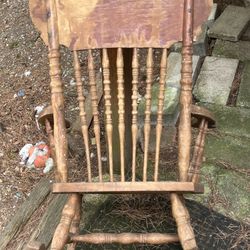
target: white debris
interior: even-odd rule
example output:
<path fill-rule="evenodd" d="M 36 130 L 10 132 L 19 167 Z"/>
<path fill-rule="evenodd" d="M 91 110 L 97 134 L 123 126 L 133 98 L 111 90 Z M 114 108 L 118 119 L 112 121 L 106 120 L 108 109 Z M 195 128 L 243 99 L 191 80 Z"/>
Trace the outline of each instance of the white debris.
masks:
<path fill-rule="evenodd" d="M 25 77 L 27 77 L 31 75 L 31 71 L 25 71 L 24 74 Z"/>
<path fill-rule="evenodd" d="M 93 154 L 92 152 L 90 155 L 91 158 L 94 158 L 95 156 L 94 152 Z"/>
<path fill-rule="evenodd" d="M 137 101 L 138 105 L 142 99 L 142 95 L 138 94 Z"/>
<path fill-rule="evenodd" d="M 69 84 L 71 85 L 69 86 L 75 86 L 76 84 L 75 80 L 73 79 L 71 79 Z"/>
<path fill-rule="evenodd" d="M 91 145 L 96 145 L 96 139 L 95 138 L 91 138 Z"/>
<path fill-rule="evenodd" d="M 54 165 L 54 163 L 52 158 L 48 158 L 46 162 L 45 168 L 43 170 L 44 175 L 45 174 L 49 172 L 53 169 Z"/>
<path fill-rule="evenodd" d="M 41 105 L 37 106 L 34 108 L 35 114 L 36 117 L 40 116 L 39 115 L 43 110 L 45 106 L 44 105 Z"/>
<path fill-rule="evenodd" d="M 30 144 L 26 144 L 19 152 L 19 156 L 21 157 L 21 161 L 20 164 L 23 165 L 24 165 L 29 157 L 29 152 L 30 148 L 34 145 Z"/>
<path fill-rule="evenodd" d="M 108 161 L 107 160 L 107 157 L 103 156 L 102 158 L 101 156 L 101 160 L 104 162 Z"/>
<path fill-rule="evenodd" d="M 40 106 L 36 106 L 34 109 L 35 113 L 35 119 L 38 130 L 40 130 L 40 128 L 38 120 L 39 115 L 43 110 L 45 106 L 43 105 L 38 105 Z"/>

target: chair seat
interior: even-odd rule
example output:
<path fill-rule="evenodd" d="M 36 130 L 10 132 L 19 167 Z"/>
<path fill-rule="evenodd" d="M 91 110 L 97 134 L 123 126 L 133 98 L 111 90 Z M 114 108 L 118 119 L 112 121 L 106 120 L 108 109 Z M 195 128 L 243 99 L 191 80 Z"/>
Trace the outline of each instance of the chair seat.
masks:
<path fill-rule="evenodd" d="M 152 193 L 156 192 L 163 193 L 171 192 L 190 193 L 204 193 L 204 186 L 200 184 L 196 184 L 192 182 L 175 182 L 171 181 L 163 182 L 164 181 L 158 182 L 151 182 L 146 182 L 86 182 L 64 183 L 57 183 L 53 184 L 53 193 Z"/>

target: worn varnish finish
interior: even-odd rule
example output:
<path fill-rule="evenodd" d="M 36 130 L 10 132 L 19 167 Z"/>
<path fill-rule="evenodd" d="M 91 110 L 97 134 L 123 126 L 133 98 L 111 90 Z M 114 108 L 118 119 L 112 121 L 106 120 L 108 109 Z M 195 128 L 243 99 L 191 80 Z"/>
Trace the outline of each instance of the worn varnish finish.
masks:
<path fill-rule="evenodd" d="M 55 0 L 58 11 L 58 22 L 59 30 L 62 35 L 60 37 L 60 43 L 72 49 L 107 48 L 128 47 L 170 47 L 174 42 L 182 40 L 183 17 L 184 0 L 159 0 L 155 1 L 135 0 L 110 0 L 106 1 L 96 0 L 81 0 L 77 1 L 71 0 Z M 43 3 L 39 0 L 30 0 L 30 12 L 33 21 L 40 31 L 45 42 L 47 43 L 46 13 L 46 9 Z M 211 0 L 195 0 L 194 5 L 195 9 L 194 14 L 194 35 L 198 34 L 200 30 L 200 24 L 209 16 L 213 1 Z M 112 26 L 109 18 L 112 17 Z"/>
<path fill-rule="evenodd" d="M 102 170 L 101 151 L 101 146 L 100 135 L 101 137 L 100 128 L 99 115 L 98 106 L 98 102 L 97 89 L 95 77 L 95 72 L 93 59 L 92 52 L 90 49 L 88 52 L 88 62 L 89 80 L 90 90 L 92 109 L 93 117 L 94 129 L 94 133 L 95 135 L 97 152 L 98 164 L 99 180 L 102 181 Z"/>
<path fill-rule="evenodd" d="M 171 192 L 180 192 L 187 193 L 185 192 L 196 193 L 203 193 L 204 190 L 203 185 L 192 183 L 194 182 L 170 182 L 172 181 L 164 182 L 151 182 L 115 182 L 114 183 L 110 182 L 86 183 L 88 182 L 76 183 L 57 183 L 53 185 L 53 193 L 66 193 L 77 192 L 82 193 L 80 192 L 87 193 L 147 193 L 158 192 L 162 193 Z"/>
<path fill-rule="evenodd" d="M 178 242 L 179 240 L 177 235 L 171 234 L 149 233 L 147 234 L 129 233 L 113 234 L 93 233 L 91 234 L 81 235 L 77 236 L 73 236 L 70 240 L 78 242 L 90 243 L 95 244 L 111 244 L 115 243 L 122 244 L 133 244 L 137 243 L 142 244 L 162 244 Z"/>
<path fill-rule="evenodd" d="M 117 57 L 117 78 L 118 88 L 117 86 L 118 92 L 117 98 L 118 100 L 118 128 L 120 144 L 120 155 L 121 175 L 121 181 L 125 182 L 125 114 L 125 105 L 124 98 L 125 100 L 124 89 L 124 72 L 123 68 L 124 68 L 122 48 L 118 48 Z"/>
<path fill-rule="evenodd" d="M 137 146 L 138 126 L 137 122 L 138 116 L 138 110 L 137 112 L 138 104 L 138 96 L 139 68 L 138 55 L 138 51 L 135 47 L 133 51 L 132 68 L 132 97 L 131 95 L 132 103 L 132 123 L 131 127 L 132 135 L 132 179 L 133 183 L 135 181 L 136 173 L 136 158 Z"/>
<path fill-rule="evenodd" d="M 49 53 L 50 74 L 51 82 L 50 84 L 51 88 L 51 100 L 54 119 L 54 140 L 56 156 L 57 170 L 57 178 L 59 181 L 66 182 L 67 180 L 67 156 L 68 146 L 66 138 L 66 130 L 64 114 L 64 106 L 63 85 L 61 79 L 60 59 L 59 46 L 59 39 L 57 19 L 57 11 L 55 1 L 51 0 L 47 0 L 47 8 L 49 12 L 47 24 L 48 24 L 48 33 L 49 41 L 48 39 Z"/>
<path fill-rule="evenodd" d="M 197 249 L 193 230 L 191 226 L 189 214 L 186 208 L 182 194 L 187 192 L 192 193 L 198 193 L 203 192 L 203 186 L 199 184 L 199 171 L 203 154 L 206 130 L 213 125 L 213 118 L 209 112 L 191 106 L 192 72 L 192 45 L 193 39 L 208 15 L 213 0 L 159 0 L 155 1 L 109 0 L 105 1 L 97 0 L 48 0 L 44 1 L 30 0 L 30 9 L 32 18 L 42 35 L 49 48 L 49 54 L 51 85 L 51 98 L 54 122 L 53 135 L 50 127 L 47 132 L 53 140 L 58 174 L 57 182 L 53 186 L 53 192 L 58 193 L 70 193 L 68 201 L 62 212 L 62 217 L 54 235 L 51 250 L 62 250 L 66 244 L 70 244 L 68 249 L 75 249 L 75 243 L 79 241 L 97 244 L 112 243 L 130 244 L 135 243 L 162 244 L 171 242 L 180 241 L 184 250 Z M 173 215 L 177 225 L 178 236 L 165 234 L 100 234 L 78 235 L 81 210 L 81 193 L 170 193 Z M 183 41 L 181 79 L 180 113 L 178 137 L 178 160 L 179 178 L 175 181 L 159 181 L 160 146 L 163 122 L 163 112 L 165 84 L 167 64 L 167 50 L 174 41 Z M 83 137 L 86 156 L 87 181 L 78 183 L 66 183 L 68 179 L 66 127 L 64 116 L 63 84 L 61 78 L 59 44 L 65 45 L 73 50 L 74 66 Z M 138 128 L 138 95 L 139 73 L 140 68 L 137 48 L 147 47 L 145 112 L 144 129 L 144 154 L 142 166 L 143 174 L 142 180 L 136 180 L 136 164 Z M 158 103 L 156 126 L 156 149 L 153 181 L 148 181 L 148 153 L 151 125 L 151 108 L 154 60 L 153 55 L 155 48 L 163 48 L 162 53 L 159 84 Z M 88 71 L 94 134 L 96 140 L 98 181 L 93 183 L 91 162 L 87 119 L 78 50 L 86 49 L 88 53 Z M 95 70 L 96 66 L 92 54 L 93 48 L 102 48 L 102 65 L 104 92 L 105 120 L 105 127 L 107 146 L 109 180 L 104 180 L 101 157 L 101 133 Z M 200 129 L 196 140 L 193 154 L 191 160 L 191 114 L 194 108 L 196 121 L 194 125 Z M 117 156 L 114 144 L 114 138 L 119 146 L 119 163 L 120 178 L 117 182 L 114 177 L 114 160 Z M 132 148 L 126 148 L 126 142 L 131 138 L 126 138 L 127 130 L 131 131 Z M 127 164 L 127 153 L 130 149 L 132 161 Z M 117 129 L 117 135 L 115 139 L 114 133 Z M 48 39 L 44 36 L 48 31 Z M 126 69 L 131 66 L 130 72 Z M 117 103 L 113 104 L 116 97 Z M 118 109 L 113 109 L 114 104 Z M 128 120 L 131 114 L 130 123 Z M 127 61 L 131 56 L 131 61 Z"/>
<path fill-rule="evenodd" d="M 181 109 L 180 114 L 179 131 L 178 135 L 179 145 L 178 149 L 179 151 L 179 156 L 178 160 L 180 181 L 187 181 L 187 174 L 190 160 L 191 138 L 191 118 L 192 88 L 192 55 L 193 49 L 192 45 L 193 41 L 193 29 L 192 31 L 193 23 L 193 9 L 194 7 L 193 0 L 185 0 L 184 12 L 183 33 L 182 63 L 181 72 L 181 86 L 180 101 Z"/>
<path fill-rule="evenodd" d="M 79 106 L 80 113 L 81 125 L 84 142 L 86 159 L 87 165 L 88 181 L 91 182 L 91 168 L 90 153 L 89 140 L 88 127 L 86 114 L 85 107 L 85 98 L 83 94 L 83 88 L 82 81 L 81 70 L 79 61 L 77 51 L 74 51 L 73 56 L 74 54 L 74 65 L 75 75 L 77 90 Z"/>
<path fill-rule="evenodd" d="M 162 130 L 163 122 L 163 114 L 164 100 L 165 94 L 164 96 L 165 90 L 166 79 L 167 61 L 167 49 L 163 49 L 162 57 L 161 61 L 160 78 L 159 85 L 158 104 L 157 116 L 156 135 L 156 142 L 155 161 L 154 180 L 154 181 L 158 181 L 158 177 L 159 169 L 158 171 L 159 166 L 160 152 L 160 147 Z"/>

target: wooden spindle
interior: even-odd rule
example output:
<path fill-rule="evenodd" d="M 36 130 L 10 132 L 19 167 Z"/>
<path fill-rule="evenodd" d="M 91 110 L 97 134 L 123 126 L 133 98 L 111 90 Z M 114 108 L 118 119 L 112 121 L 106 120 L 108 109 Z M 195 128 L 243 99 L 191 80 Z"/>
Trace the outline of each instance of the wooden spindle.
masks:
<path fill-rule="evenodd" d="M 181 81 L 181 85 L 180 104 L 181 106 L 178 139 L 179 140 L 178 155 L 178 159 L 179 175 L 180 181 L 186 181 L 187 179 L 189 165 L 190 161 L 191 141 L 191 119 L 192 87 L 192 55 L 193 51 L 192 47 L 193 31 L 193 8 L 194 0 L 184 0 L 184 11 L 183 34 L 183 41 L 182 58 Z"/>
<path fill-rule="evenodd" d="M 103 57 L 102 62 L 103 70 L 103 74 L 104 94 L 105 105 L 106 125 L 106 129 L 108 146 L 109 162 L 110 181 L 113 182 L 113 157 L 112 138 L 113 130 L 112 119 L 111 100 L 111 91 L 110 84 L 111 86 L 110 78 L 110 74 L 109 61 L 107 51 L 107 49 L 103 49 Z"/>
<path fill-rule="evenodd" d="M 79 61 L 78 56 L 76 51 L 73 52 L 74 60 L 74 66 L 76 82 L 78 98 L 80 114 L 81 123 L 81 127 L 84 141 L 86 158 L 87 163 L 87 167 L 88 181 L 91 182 L 91 169 L 90 152 L 89 141 L 88 126 L 86 117 L 85 104 L 85 98 L 83 94 L 83 87 L 81 74 L 81 70 Z"/>
<path fill-rule="evenodd" d="M 163 49 L 162 57 L 161 61 L 160 78 L 159 86 L 158 103 L 157 121 L 156 130 L 156 145 L 155 160 L 155 164 L 154 181 L 158 181 L 159 160 L 160 152 L 160 147 L 162 130 L 163 118 L 162 120 L 163 114 L 164 101 L 165 93 L 166 76 L 167 64 L 167 49 Z"/>
<path fill-rule="evenodd" d="M 118 93 L 117 97 L 118 99 L 118 117 L 119 115 L 118 122 L 118 126 L 120 145 L 120 154 L 121 174 L 121 181 L 124 182 L 125 180 L 125 130 L 125 123 L 124 119 L 125 107 L 124 97 L 125 99 L 124 92 L 124 68 L 123 57 L 122 48 L 118 48 L 117 55 L 117 73 Z"/>
<path fill-rule="evenodd" d="M 56 174 L 58 181 L 66 182 L 68 177 L 67 167 L 68 145 L 66 137 L 66 129 L 64 113 L 64 107 L 63 86 L 61 78 L 60 60 L 59 43 L 59 38 L 57 20 L 57 14 L 55 0 L 47 0 L 46 3 L 47 12 L 51 14 L 47 16 L 48 20 L 47 21 L 48 34 L 49 54 L 50 76 L 51 82 L 50 81 L 51 93 L 51 100 L 53 113 L 54 123 L 54 140 L 56 155 L 57 172 Z"/>
<path fill-rule="evenodd" d="M 132 114 L 132 123 L 131 127 L 132 135 L 132 181 L 135 181 L 136 171 L 136 153 L 137 139 L 138 131 L 137 118 L 138 110 L 137 112 L 138 104 L 138 85 L 139 69 L 138 56 L 137 52 L 137 48 L 134 48 L 133 52 L 132 67 Z"/>
<path fill-rule="evenodd" d="M 205 142 L 205 138 L 207 130 L 208 124 L 206 120 L 204 123 L 204 128 L 203 128 L 201 140 L 199 149 L 196 160 L 194 164 L 194 173 L 192 178 L 192 182 L 197 183 L 198 183 L 200 175 L 200 167 L 202 163 L 203 154 L 204 150 Z"/>
<path fill-rule="evenodd" d="M 144 154 L 143 173 L 143 181 L 147 181 L 147 174 L 148 156 L 148 151 L 150 135 L 151 123 L 150 125 L 151 119 L 150 121 L 151 109 L 151 89 L 152 85 L 153 65 L 153 49 L 151 48 L 148 49 L 147 64 L 147 72 L 146 89 L 146 93 L 145 98 L 146 102 L 145 113 L 144 132 Z"/>
<path fill-rule="evenodd" d="M 93 117 L 94 132 L 96 141 L 97 153 L 98 161 L 99 181 L 102 182 L 102 170 L 101 151 L 100 132 L 99 112 L 98 111 L 98 100 L 96 83 L 95 76 L 94 63 L 92 53 L 90 49 L 88 52 L 88 63 L 89 79 L 90 91 L 91 97 L 91 101 Z"/>
<path fill-rule="evenodd" d="M 194 173 L 195 165 L 199 152 L 201 144 L 203 132 L 204 131 L 205 119 L 203 119 L 200 124 L 199 127 L 199 132 L 197 137 L 195 141 L 195 145 L 194 147 L 193 154 L 189 169 L 188 174 L 188 181 L 191 181 Z"/>

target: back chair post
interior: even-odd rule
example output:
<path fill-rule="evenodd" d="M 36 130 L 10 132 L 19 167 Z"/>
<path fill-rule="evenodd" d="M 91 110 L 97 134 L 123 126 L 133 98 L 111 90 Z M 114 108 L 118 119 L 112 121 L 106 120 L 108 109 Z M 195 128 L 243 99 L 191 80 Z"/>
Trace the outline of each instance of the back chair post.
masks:
<path fill-rule="evenodd" d="M 50 82 L 51 90 L 51 99 L 54 121 L 54 140 L 56 156 L 57 170 L 56 176 L 58 181 L 66 182 L 68 177 L 67 172 L 67 166 L 68 146 L 66 136 L 66 130 L 64 112 L 64 105 L 63 86 L 61 78 L 60 60 L 59 43 L 59 36 L 57 22 L 57 12 L 55 2 L 55 0 L 46 0 L 47 14 L 48 36 L 49 58 L 50 72 L 51 84 Z"/>
<path fill-rule="evenodd" d="M 178 157 L 180 181 L 186 181 L 189 165 L 190 160 L 191 140 L 191 119 L 192 87 L 192 57 L 193 51 L 192 47 L 193 41 L 193 18 L 194 4 L 194 0 L 184 0 L 183 27 L 183 42 L 182 57 L 181 80 L 181 86 L 180 103 L 181 107 L 178 138 L 179 142 L 179 157 Z"/>

